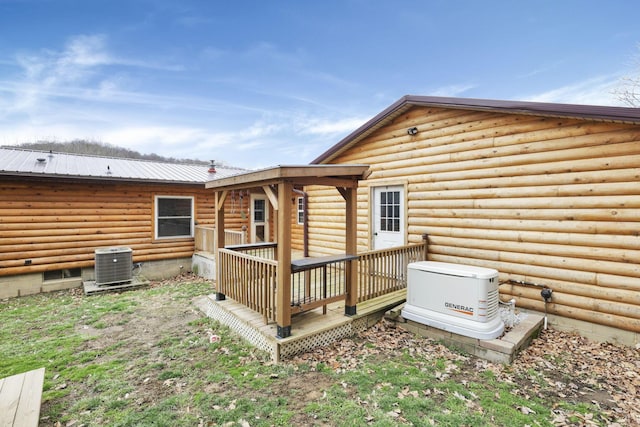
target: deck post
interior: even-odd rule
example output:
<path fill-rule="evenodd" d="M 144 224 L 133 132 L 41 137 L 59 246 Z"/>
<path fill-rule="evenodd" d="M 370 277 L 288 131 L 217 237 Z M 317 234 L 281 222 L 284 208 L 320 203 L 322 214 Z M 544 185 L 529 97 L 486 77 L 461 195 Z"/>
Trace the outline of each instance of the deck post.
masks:
<path fill-rule="evenodd" d="M 345 199 L 346 221 L 346 239 L 345 252 L 349 255 L 357 255 L 357 180 L 352 187 L 344 189 L 347 191 L 342 192 Z M 356 315 L 356 308 L 358 296 L 357 270 L 359 262 L 350 260 L 345 264 L 345 289 L 346 293 L 345 302 L 345 315 L 351 316 Z"/>
<path fill-rule="evenodd" d="M 292 182 L 284 181 L 278 184 L 278 194 L 277 227 L 277 280 L 276 303 L 277 338 L 285 338 L 291 336 L 291 228 L 291 219 L 292 209 L 290 198 L 293 188 Z"/>
<path fill-rule="evenodd" d="M 424 246 L 423 255 L 423 260 L 428 260 L 428 252 L 429 236 L 427 233 L 423 233 L 425 234 L 422 234 L 422 238 Z"/>
<path fill-rule="evenodd" d="M 222 285 L 221 280 L 220 258 L 218 248 L 224 248 L 225 244 L 225 225 L 224 202 L 227 195 L 227 191 L 222 191 L 220 192 L 215 192 L 215 208 L 216 212 L 215 223 L 215 245 L 214 245 L 216 264 L 216 289 L 215 300 L 222 301 L 226 299 L 226 295 L 219 291 Z"/>

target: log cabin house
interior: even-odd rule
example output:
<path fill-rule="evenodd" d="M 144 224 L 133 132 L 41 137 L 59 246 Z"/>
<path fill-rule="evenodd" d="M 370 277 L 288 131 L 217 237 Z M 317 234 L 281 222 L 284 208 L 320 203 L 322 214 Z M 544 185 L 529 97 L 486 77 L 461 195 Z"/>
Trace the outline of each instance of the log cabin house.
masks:
<path fill-rule="evenodd" d="M 515 299 L 518 307 L 549 313 L 550 323 L 602 340 L 632 344 L 640 342 L 640 109 L 628 108 L 415 96 L 404 96 L 315 159 L 311 164 L 369 164 L 369 176 L 359 184 L 357 195 L 357 252 L 416 243 L 428 234 L 428 260 L 496 268 L 500 273 L 500 296 L 503 301 Z M 340 208 L 340 195 L 334 188 L 307 186 L 308 198 L 309 251 L 314 257 L 344 251 L 344 215 Z M 540 293 L 545 286 L 553 292 L 547 305 Z"/>
<path fill-rule="evenodd" d="M 144 277 L 151 279 L 173 276 L 191 269 L 194 250 L 213 251 L 207 245 L 206 236 L 215 222 L 213 194 L 205 189 L 204 183 L 216 177 L 226 177 L 243 171 L 235 168 L 172 164 L 159 162 L 35 151 L 11 148 L 0 148 L 0 298 L 74 287 L 93 277 L 94 249 L 106 247 L 128 247 L 132 249 L 133 263 L 142 263 Z M 243 228 L 253 227 L 247 216 L 249 199 L 260 199 L 260 195 L 246 194 L 245 204 L 237 197 L 237 205 L 229 204 L 230 227 L 236 227 L 230 238 L 240 236 L 238 242 L 244 242 Z"/>

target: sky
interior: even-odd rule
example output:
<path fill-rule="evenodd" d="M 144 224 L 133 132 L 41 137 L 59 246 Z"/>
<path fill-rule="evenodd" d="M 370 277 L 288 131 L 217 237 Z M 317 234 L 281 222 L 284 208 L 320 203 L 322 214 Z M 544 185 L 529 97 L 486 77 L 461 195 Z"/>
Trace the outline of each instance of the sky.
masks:
<path fill-rule="evenodd" d="M 604 105 L 624 105 L 612 94 L 624 76 L 640 74 L 640 3 L 636 0 L 503 0 L 341 0 L 259 0 L 253 1 L 137 0 L 0 0 L 0 145 L 84 139 L 170 157 L 215 160 L 231 166 L 256 169 L 278 165 L 307 164 L 405 94 Z"/>

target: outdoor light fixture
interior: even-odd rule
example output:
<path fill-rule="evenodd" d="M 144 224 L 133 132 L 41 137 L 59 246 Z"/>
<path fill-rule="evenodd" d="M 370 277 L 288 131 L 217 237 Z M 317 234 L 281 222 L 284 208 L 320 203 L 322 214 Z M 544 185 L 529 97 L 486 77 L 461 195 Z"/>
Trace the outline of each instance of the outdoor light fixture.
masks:
<path fill-rule="evenodd" d="M 412 136 L 417 134 L 418 132 L 418 128 L 416 127 L 412 127 L 407 129 L 407 134 Z"/>

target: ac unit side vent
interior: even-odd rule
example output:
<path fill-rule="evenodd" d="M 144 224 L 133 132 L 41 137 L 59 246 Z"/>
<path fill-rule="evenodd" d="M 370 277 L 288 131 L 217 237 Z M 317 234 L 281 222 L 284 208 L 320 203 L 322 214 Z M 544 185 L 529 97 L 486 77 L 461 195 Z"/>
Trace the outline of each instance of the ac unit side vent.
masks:
<path fill-rule="evenodd" d="M 125 247 L 113 247 L 109 248 L 100 248 L 95 250 L 95 279 L 96 285 L 106 285 L 130 282 L 132 279 L 132 249 Z"/>

